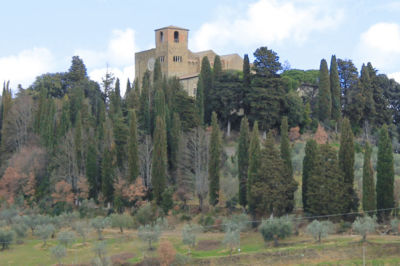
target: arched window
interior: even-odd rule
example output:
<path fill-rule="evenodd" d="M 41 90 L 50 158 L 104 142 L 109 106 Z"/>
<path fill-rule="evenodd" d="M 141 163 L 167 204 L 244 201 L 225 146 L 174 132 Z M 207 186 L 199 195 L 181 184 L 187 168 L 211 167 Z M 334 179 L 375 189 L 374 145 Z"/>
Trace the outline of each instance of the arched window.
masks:
<path fill-rule="evenodd" d="M 179 33 L 180 32 L 176 31 L 174 33 L 174 42 L 178 43 L 179 41 Z"/>
<path fill-rule="evenodd" d="M 160 32 L 160 42 L 163 42 L 164 40 L 164 36 L 163 32 Z"/>

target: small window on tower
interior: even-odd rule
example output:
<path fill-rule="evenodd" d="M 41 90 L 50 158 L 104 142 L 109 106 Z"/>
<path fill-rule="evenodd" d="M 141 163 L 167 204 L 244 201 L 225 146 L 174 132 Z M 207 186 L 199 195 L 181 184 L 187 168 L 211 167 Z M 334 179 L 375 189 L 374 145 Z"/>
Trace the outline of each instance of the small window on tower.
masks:
<path fill-rule="evenodd" d="M 160 58 L 160 62 L 164 62 L 165 60 L 165 56 L 160 56 L 159 60 Z"/>
<path fill-rule="evenodd" d="M 164 40 L 164 36 L 163 32 L 160 32 L 160 42 L 163 42 Z"/>
<path fill-rule="evenodd" d="M 179 41 L 179 33 L 180 32 L 176 31 L 174 33 L 174 42 L 178 43 Z"/>

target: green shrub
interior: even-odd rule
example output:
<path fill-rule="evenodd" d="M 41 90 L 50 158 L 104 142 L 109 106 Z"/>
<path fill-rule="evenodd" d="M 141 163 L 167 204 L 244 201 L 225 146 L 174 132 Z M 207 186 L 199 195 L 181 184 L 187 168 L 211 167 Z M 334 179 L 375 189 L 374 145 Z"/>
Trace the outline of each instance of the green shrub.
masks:
<path fill-rule="evenodd" d="M 50 250 L 53 257 L 57 260 L 59 265 L 61 265 L 61 261 L 66 255 L 66 250 L 65 246 L 61 245 L 57 245 L 57 246 L 51 248 L 51 250 Z"/>
<path fill-rule="evenodd" d="M 63 231 L 59 233 L 57 239 L 58 237 L 59 244 L 65 246 L 66 248 L 70 246 L 75 240 L 75 236 L 74 232 L 70 231 Z"/>
<path fill-rule="evenodd" d="M 103 239 L 102 232 L 104 229 L 110 225 L 110 218 L 106 217 L 103 217 L 99 216 L 91 220 L 91 224 L 92 226 L 96 231 L 98 235 L 98 240 L 102 240 Z"/>
<path fill-rule="evenodd" d="M 135 220 L 137 224 L 141 225 L 145 225 L 149 223 L 154 223 L 157 219 L 159 215 L 159 212 L 158 207 L 150 203 L 147 203 L 138 210 L 134 217 Z"/>
<path fill-rule="evenodd" d="M 111 226 L 114 228 L 118 228 L 120 229 L 120 233 L 123 233 L 123 229 L 131 227 L 133 222 L 133 217 L 132 217 L 128 214 L 113 214 L 110 216 L 111 220 Z"/>
<path fill-rule="evenodd" d="M 204 232 L 212 231 L 214 226 L 215 220 L 211 215 L 204 216 L 202 215 L 199 220 L 199 224 L 203 227 Z"/>
<path fill-rule="evenodd" d="M 354 222 L 352 227 L 354 231 L 362 236 L 362 240 L 363 242 L 366 241 L 367 233 L 370 233 L 375 231 L 376 225 L 376 217 L 371 217 L 367 215 L 368 216 L 361 217 L 357 217 L 357 218 Z"/>
<path fill-rule="evenodd" d="M 26 236 L 28 228 L 24 223 L 16 223 L 12 225 L 11 228 L 15 233 L 17 238 L 17 243 L 19 244 L 23 243 L 23 240 Z"/>
<path fill-rule="evenodd" d="M 14 235 L 13 231 L 5 230 L 0 230 L 0 242 L 3 250 L 7 249 L 10 246 L 14 239 Z"/>
<path fill-rule="evenodd" d="M 327 237 L 329 233 L 333 232 L 333 223 L 329 221 L 324 221 L 320 222 L 317 220 L 315 220 L 307 226 L 307 232 L 314 237 L 314 239 L 318 241 L 319 242 L 321 242 L 321 239 Z"/>
<path fill-rule="evenodd" d="M 46 246 L 48 238 L 52 235 L 53 235 L 55 231 L 55 227 L 51 224 L 45 224 L 43 225 L 38 225 L 35 230 L 35 234 L 40 237 L 40 238 L 43 242 L 43 246 Z"/>
<path fill-rule="evenodd" d="M 152 243 L 158 241 L 160 236 L 162 232 L 160 227 L 158 224 L 152 225 L 148 224 L 144 226 L 140 226 L 138 230 L 138 235 L 140 239 L 146 242 L 148 242 L 149 246 L 149 250 L 153 250 L 153 248 Z"/>

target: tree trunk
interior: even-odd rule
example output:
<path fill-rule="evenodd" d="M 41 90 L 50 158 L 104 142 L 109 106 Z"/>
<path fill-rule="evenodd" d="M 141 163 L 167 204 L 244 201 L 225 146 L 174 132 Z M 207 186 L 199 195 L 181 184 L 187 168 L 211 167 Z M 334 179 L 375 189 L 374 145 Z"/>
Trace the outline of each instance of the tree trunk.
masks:
<path fill-rule="evenodd" d="M 198 196 L 199 200 L 199 211 L 202 212 L 203 208 L 203 197 L 202 196 Z"/>
<path fill-rule="evenodd" d="M 279 243 L 278 242 L 278 238 L 275 234 L 273 237 L 274 242 L 274 246 L 277 247 Z"/>
<path fill-rule="evenodd" d="M 231 122 L 228 118 L 227 131 L 227 137 L 230 137 L 231 129 Z"/>

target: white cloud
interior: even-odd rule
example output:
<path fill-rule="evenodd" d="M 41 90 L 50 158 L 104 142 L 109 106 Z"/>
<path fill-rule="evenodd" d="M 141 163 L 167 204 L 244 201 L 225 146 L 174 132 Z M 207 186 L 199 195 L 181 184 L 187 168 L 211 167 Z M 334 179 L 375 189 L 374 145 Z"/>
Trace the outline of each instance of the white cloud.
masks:
<path fill-rule="evenodd" d="M 43 74 L 52 70 L 55 64 L 53 54 L 46 48 L 34 48 L 21 51 L 16 55 L 11 55 L 3 57 L 0 57 L 0 79 L 1 83 L 4 81 L 10 80 L 11 85 L 13 89 L 16 89 L 17 85 L 20 84 L 24 87 L 29 86 L 34 80 L 36 76 Z"/>
<path fill-rule="evenodd" d="M 400 66 L 399 64 L 400 60 L 400 25 L 395 23 L 378 23 L 373 25 L 365 32 L 361 34 L 360 40 L 356 54 L 356 56 L 361 62 L 369 61 L 376 67 L 381 70 L 387 71 Z"/>
<path fill-rule="evenodd" d="M 400 82 L 400 72 L 396 72 L 394 73 L 388 74 L 388 77 L 391 78 L 395 79 L 399 84 Z"/>
<path fill-rule="evenodd" d="M 101 82 L 101 78 L 105 75 L 107 69 L 106 65 L 108 65 L 108 70 L 121 80 L 121 90 L 122 94 L 125 89 L 125 85 L 128 78 L 133 79 L 134 77 L 134 54 L 137 49 L 135 43 L 135 33 L 133 29 L 128 28 L 124 30 L 117 29 L 112 32 L 112 36 L 108 43 L 106 51 L 99 51 L 83 49 L 77 49 L 74 53 L 82 58 L 88 69 L 89 76 L 96 81 Z"/>
<path fill-rule="evenodd" d="M 241 46 L 258 45 L 268 45 L 274 42 L 280 42 L 286 40 L 290 40 L 302 43 L 306 41 L 311 32 L 316 31 L 320 31 L 338 26 L 343 18 L 343 11 L 340 9 L 330 9 L 326 1 L 288 1 L 266 0 L 260 0 L 247 6 L 244 17 L 232 11 L 229 7 L 225 13 L 222 8 L 219 17 L 214 21 L 203 24 L 198 31 L 195 32 L 191 42 L 193 45 L 194 50 L 201 50 L 210 49 L 211 47 L 220 48 L 227 46 L 233 43 Z"/>

